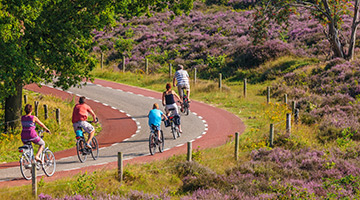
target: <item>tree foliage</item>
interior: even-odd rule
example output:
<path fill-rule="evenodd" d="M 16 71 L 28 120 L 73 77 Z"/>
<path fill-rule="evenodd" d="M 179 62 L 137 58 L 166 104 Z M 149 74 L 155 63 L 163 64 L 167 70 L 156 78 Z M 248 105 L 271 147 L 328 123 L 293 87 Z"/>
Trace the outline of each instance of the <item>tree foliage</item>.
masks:
<path fill-rule="evenodd" d="M 129 18 L 154 11 L 161 11 L 165 9 L 172 9 L 175 14 L 181 14 L 182 11 L 188 12 L 192 7 L 193 0 L 123 0 L 119 1 L 109 0 L 19 0 L 15 1 L 11 0 L 0 0 L 0 47 L 2 51 L 0 55 L 0 90 L 1 98 L 7 98 L 20 95 L 19 91 L 22 86 L 30 83 L 53 82 L 55 86 L 65 89 L 78 84 L 82 80 L 87 80 L 91 78 L 89 73 L 95 65 L 96 59 L 90 56 L 90 50 L 94 44 L 92 32 L 95 30 L 102 30 L 111 27 L 116 21 L 116 16 L 125 16 Z M 18 110 L 9 108 L 11 112 L 18 112 Z"/>

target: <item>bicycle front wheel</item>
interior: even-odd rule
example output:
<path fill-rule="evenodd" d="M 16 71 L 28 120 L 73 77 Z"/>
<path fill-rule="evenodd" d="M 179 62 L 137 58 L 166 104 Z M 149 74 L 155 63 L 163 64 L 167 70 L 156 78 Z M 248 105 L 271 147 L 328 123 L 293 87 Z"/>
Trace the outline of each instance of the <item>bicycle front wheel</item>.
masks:
<path fill-rule="evenodd" d="M 56 167 L 56 160 L 54 155 L 52 151 L 48 149 L 47 149 L 43 152 L 44 154 L 44 162 L 42 166 L 42 168 L 44 172 L 47 176 L 51 176 L 55 173 Z"/>
<path fill-rule="evenodd" d="M 154 155 L 156 150 L 156 138 L 154 133 L 150 133 L 149 140 L 149 150 L 151 155 Z"/>
<path fill-rule="evenodd" d="M 163 132 L 161 129 L 160 134 L 160 139 L 161 143 L 159 145 L 159 152 L 163 152 L 164 150 L 164 139 Z"/>
<path fill-rule="evenodd" d="M 83 139 L 79 139 L 76 144 L 78 159 L 79 157 L 80 162 L 85 162 L 87 157 L 87 150 L 85 148 L 85 140 Z"/>
<path fill-rule="evenodd" d="M 97 160 L 97 159 L 99 155 L 99 148 L 97 139 L 94 137 L 92 138 L 91 147 L 92 145 L 91 154 L 93 159 L 96 160 Z"/>
<path fill-rule="evenodd" d="M 25 153 L 23 154 L 22 155 L 20 159 L 20 170 L 22 175 L 26 180 L 30 180 L 32 177 L 32 167 L 31 160 Z"/>

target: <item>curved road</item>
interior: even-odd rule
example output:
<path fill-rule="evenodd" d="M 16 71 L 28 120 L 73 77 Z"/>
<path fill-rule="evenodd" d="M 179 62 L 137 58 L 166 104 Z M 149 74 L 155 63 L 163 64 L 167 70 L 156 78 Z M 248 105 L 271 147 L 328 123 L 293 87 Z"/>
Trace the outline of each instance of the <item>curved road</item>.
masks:
<path fill-rule="evenodd" d="M 243 132 L 245 127 L 239 118 L 228 112 L 196 101 L 192 101 L 189 116 L 182 116 L 181 120 L 183 132 L 182 136 L 174 141 L 169 128 L 162 127 L 165 137 L 165 153 L 157 153 L 153 156 L 149 156 L 148 142 L 149 129 L 147 123 L 147 115 L 154 102 L 161 104 L 161 93 L 139 88 L 102 80 L 95 80 L 95 83 L 89 83 L 81 88 L 72 88 L 67 91 L 63 91 L 45 86 L 39 88 L 34 84 L 26 86 L 27 89 L 46 94 L 52 94 L 67 99 L 72 99 L 74 95 L 79 96 L 85 96 L 88 98 L 87 103 L 92 107 L 99 118 L 103 128 L 101 133 L 97 137 L 101 146 L 99 159 L 95 161 L 91 157 L 84 163 L 80 163 L 76 155 L 75 148 L 56 153 L 57 163 L 57 171 L 53 177 L 45 178 L 50 180 L 69 175 L 85 170 L 90 171 L 100 168 L 113 168 L 117 166 L 117 152 L 124 152 L 125 163 L 134 162 L 145 162 L 153 160 L 166 158 L 175 154 L 186 153 L 186 142 L 193 141 L 193 147 L 205 148 L 217 146 L 225 143 L 229 135 L 233 135 L 236 132 Z M 30 183 L 22 179 L 17 162 L 0 165 L 0 186 L 8 186 Z M 39 172 L 39 176 L 44 175 Z"/>

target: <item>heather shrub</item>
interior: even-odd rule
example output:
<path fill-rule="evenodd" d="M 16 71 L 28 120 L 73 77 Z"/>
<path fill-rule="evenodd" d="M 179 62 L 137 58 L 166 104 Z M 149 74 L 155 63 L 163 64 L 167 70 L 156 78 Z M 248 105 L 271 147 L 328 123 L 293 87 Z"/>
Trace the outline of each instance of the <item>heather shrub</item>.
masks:
<path fill-rule="evenodd" d="M 196 162 L 183 162 L 185 163 L 180 163 L 177 167 L 177 171 L 180 177 L 183 177 L 182 181 L 183 181 L 182 191 L 185 192 L 191 192 L 201 188 L 202 189 L 206 189 L 214 187 L 216 187 L 219 185 L 225 185 L 225 182 L 223 181 L 221 176 L 210 170 L 210 169 L 203 166 Z"/>

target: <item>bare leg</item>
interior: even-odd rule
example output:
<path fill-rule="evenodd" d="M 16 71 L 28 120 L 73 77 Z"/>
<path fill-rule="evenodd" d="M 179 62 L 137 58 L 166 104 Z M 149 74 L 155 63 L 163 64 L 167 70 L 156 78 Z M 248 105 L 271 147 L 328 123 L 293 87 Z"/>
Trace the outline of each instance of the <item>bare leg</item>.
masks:
<path fill-rule="evenodd" d="M 35 157 L 35 160 L 40 161 L 41 161 L 40 155 L 43 150 L 45 145 L 40 145 L 37 153 Z"/>
<path fill-rule="evenodd" d="M 158 141 L 162 141 L 160 139 L 160 130 L 156 131 L 159 133 L 157 133 L 158 137 Z"/>
<path fill-rule="evenodd" d="M 91 142 L 93 137 L 94 137 L 95 131 L 96 130 L 92 131 L 89 135 L 89 137 L 87 143 L 87 144 L 91 144 L 89 143 Z"/>

